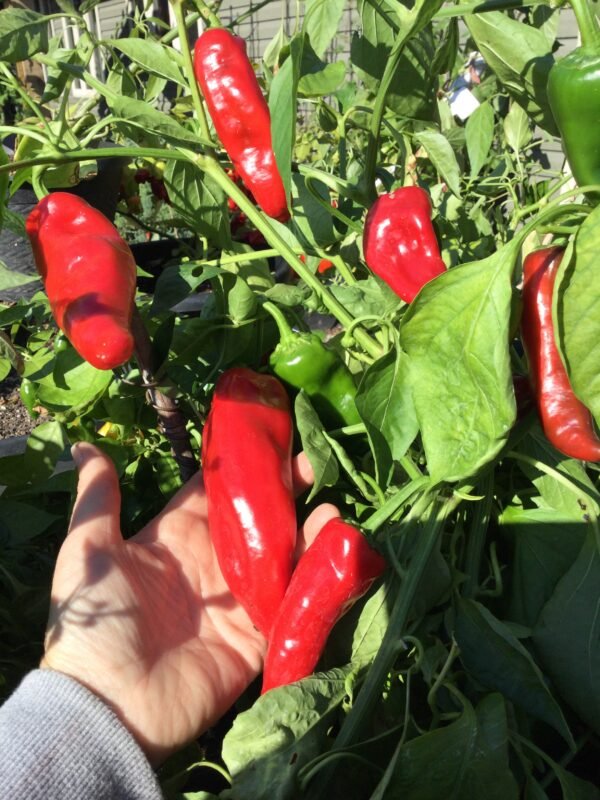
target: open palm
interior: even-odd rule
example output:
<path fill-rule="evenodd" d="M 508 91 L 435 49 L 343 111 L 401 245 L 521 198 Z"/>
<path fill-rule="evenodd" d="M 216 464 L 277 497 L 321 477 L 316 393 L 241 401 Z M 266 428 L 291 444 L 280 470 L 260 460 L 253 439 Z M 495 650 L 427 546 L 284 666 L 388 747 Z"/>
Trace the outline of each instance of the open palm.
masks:
<path fill-rule="evenodd" d="M 139 742 L 154 765 L 215 722 L 260 672 L 266 643 L 228 589 L 219 568 L 209 534 L 204 490 L 198 474 L 181 489 L 160 515 L 130 540 L 123 540 L 119 526 L 120 497 L 117 477 L 111 461 L 92 445 L 79 444 L 73 453 L 79 469 L 78 493 L 68 535 L 59 554 L 53 582 L 51 608 L 42 667 L 54 669 L 76 678 L 110 705 Z M 326 520 L 338 512 L 331 506 L 322 506 L 306 521 L 306 538 L 311 540 Z"/>

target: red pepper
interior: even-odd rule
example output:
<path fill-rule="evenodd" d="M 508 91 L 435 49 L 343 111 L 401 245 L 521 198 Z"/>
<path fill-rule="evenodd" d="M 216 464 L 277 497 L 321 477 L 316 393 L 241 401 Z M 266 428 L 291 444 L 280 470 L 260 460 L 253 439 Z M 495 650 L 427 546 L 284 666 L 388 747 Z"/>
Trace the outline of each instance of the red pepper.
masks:
<path fill-rule="evenodd" d="M 334 263 L 327 259 L 321 259 L 318 265 L 317 270 L 317 274 L 323 274 L 327 272 L 334 267 Z"/>
<path fill-rule="evenodd" d="M 265 660 L 262 692 L 302 679 L 314 671 L 333 626 L 369 588 L 383 572 L 387 563 L 370 545 L 361 532 L 349 523 L 338 518 L 328 521 L 298 563 L 274 623 Z"/>
<path fill-rule="evenodd" d="M 383 280 L 406 302 L 410 303 L 425 284 L 445 271 L 446 267 L 440 255 L 439 247 L 431 220 L 431 203 L 428 194 L 420 187 L 410 186 L 379 196 L 367 214 L 364 232 L 364 256 L 368 267 Z"/>
<path fill-rule="evenodd" d="M 555 340 L 552 312 L 553 290 L 557 272 L 564 254 L 564 249 L 559 247 L 548 247 L 529 254 L 523 263 L 523 311 L 521 324 L 522 340 L 529 362 L 531 379 L 544 433 L 553 446 L 569 457 L 589 461 L 600 461 L 600 440 L 594 430 L 593 420 L 589 411 L 574 394 Z"/>
<path fill-rule="evenodd" d="M 136 286 L 136 264 L 130 249 L 109 220 L 80 197 L 66 192 L 55 192 L 43 198 L 27 217 L 26 228 L 33 250 L 36 265 L 44 284 L 56 323 L 84 359 L 98 369 L 112 369 L 126 362 L 133 354 L 134 342 L 130 329 Z"/>
<path fill-rule="evenodd" d="M 222 28 L 209 28 L 203 32 L 196 42 L 194 54 L 194 69 L 196 78 L 200 86 L 217 133 L 237 172 L 256 201 L 266 214 L 283 222 L 290 218 L 287 198 L 272 146 L 270 113 L 253 68 L 247 56 L 245 40 Z"/>
<path fill-rule="evenodd" d="M 293 493 L 291 452 L 293 429 L 287 392 L 276 378 L 239 367 L 228 370 L 218 380 L 202 439 L 203 467 L 211 535 L 221 570 L 233 595 L 243 606 L 256 627 L 267 636 L 282 601 L 292 573 L 296 534 L 295 498 Z"/>

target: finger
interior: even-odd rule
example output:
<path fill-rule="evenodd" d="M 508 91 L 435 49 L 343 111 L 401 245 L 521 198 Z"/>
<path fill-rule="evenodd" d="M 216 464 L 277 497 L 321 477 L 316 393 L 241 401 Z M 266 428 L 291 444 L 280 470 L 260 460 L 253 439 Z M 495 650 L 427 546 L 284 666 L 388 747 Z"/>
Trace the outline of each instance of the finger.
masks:
<path fill-rule="evenodd" d="M 107 543 L 121 540 L 119 515 L 120 511 L 120 493 L 116 471 L 110 458 L 93 445 L 85 442 L 80 442 L 72 447 L 72 456 L 78 469 L 78 478 L 77 495 L 69 529 L 69 536 L 82 537 L 89 537 L 97 543 L 103 541 Z"/>
<path fill-rule="evenodd" d="M 158 540 L 167 541 L 171 535 L 180 536 L 182 528 L 196 537 L 207 524 L 207 507 L 205 490 L 200 472 L 196 472 L 183 487 L 179 489 L 162 511 L 131 539 L 139 543 L 150 543 Z"/>
<path fill-rule="evenodd" d="M 312 543 L 326 523 L 332 519 L 342 517 L 339 510 L 334 504 L 325 503 L 316 507 L 307 518 L 303 526 L 299 529 L 295 554 L 296 562 Z"/>
<path fill-rule="evenodd" d="M 299 454 L 292 459 L 292 477 L 295 494 L 299 495 L 308 488 L 314 484 L 314 472 L 309 460 L 303 450 Z"/>

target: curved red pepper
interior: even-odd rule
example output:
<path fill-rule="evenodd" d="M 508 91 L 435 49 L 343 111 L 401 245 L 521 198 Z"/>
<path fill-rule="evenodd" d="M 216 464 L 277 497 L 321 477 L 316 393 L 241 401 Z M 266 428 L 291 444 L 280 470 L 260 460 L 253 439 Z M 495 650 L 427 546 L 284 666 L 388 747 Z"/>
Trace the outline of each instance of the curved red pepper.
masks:
<path fill-rule="evenodd" d="M 256 373 L 246 368 L 233 368 L 224 373 L 217 382 L 208 418 L 202 436 L 203 471 L 208 505 L 208 516 L 211 535 L 221 570 L 233 595 L 243 606 L 258 629 L 268 636 L 292 573 L 296 534 L 295 500 L 292 485 L 291 453 L 293 429 L 287 392 L 276 378 Z"/>
<path fill-rule="evenodd" d="M 405 302 L 410 303 L 425 284 L 445 271 L 446 267 L 441 257 L 437 240 L 431 220 L 431 204 L 428 193 L 419 187 L 411 186 L 400 188 L 390 193 L 379 196 L 367 214 L 363 241 L 365 261 L 369 268 L 392 288 Z"/>
<path fill-rule="evenodd" d="M 126 362 L 133 354 L 134 342 L 130 329 L 136 286 L 136 264 L 130 249 L 109 220 L 80 197 L 66 192 L 55 192 L 43 198 L 31 212 L 26 221 L 26 230 L 31 243 L 37 268 L 43 281 L 56 323 L 84 359 L 99 369 L 112 369 Z"/>
<path fill-rule="evenodd" d="M 262 692 L 302 679 L 314 671 L 333 626 L 369 588 L 375 579 L 383 573 L 387 563 L 369 544 L 364 535 L 357 528 L 338 518 L 328 521 L 298 563 L 274 623 L 265 660 Z"/>
<path fill-rule="evenodd" d="M 600 461 L 600 440 L 595 432 L 591 413 L 575 395 L 572 388 L 555 340 L 552 313 L 553 290 L 557 272 L 564 254 L 564 249 L 559 247 L 548 247 L 529 254 L 523 263 L 523 309 L 521 327 L 523 344 L 529 361 L 531 379 L 544 433 L 553 446 L 569 457 L 589 461 Z"/>
<path fill-rule="evenodd" d="M 245 40 L 222 28 L 209 28 L 203 32 L 196 42 L 194 53 L 194 69 L 196 78 L 200 86 L 216 131 L 237 172 L 260 206 L 266 214 L 283 222 L 290 218 L 287 198 L 272 146 L 270 113 L 254 71 L 246 53 Z"/>

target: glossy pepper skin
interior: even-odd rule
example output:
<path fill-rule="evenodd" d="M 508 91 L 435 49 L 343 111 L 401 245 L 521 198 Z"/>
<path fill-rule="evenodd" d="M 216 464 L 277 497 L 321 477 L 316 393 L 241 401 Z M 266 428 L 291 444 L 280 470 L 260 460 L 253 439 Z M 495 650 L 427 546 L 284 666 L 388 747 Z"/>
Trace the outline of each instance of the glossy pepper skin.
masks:
<path fill-rule="evenodd" d="M 275 317 L 280 333 L 280 341 L 270 356 L 269 363 L 274 374 L 288 385 L 297 390 L 304 390 L 311 400 L 317 412 L 322 419 L 335 427 L 357 424 L 361 421 L 355 402 L 357 388 L 352 374 L 337 353 L 326 346 L 316 333 L 297 333 L 292 331 L 280 311 L 270 303 L 266 303 L 265 307 Z"/>
<path fill-rule="evenodd" d="M 370 587 L 375 579 L 383 573 L 387 563 L 369 544 L 364 535 L 354 526 L 338 518 L 328 521 L 298 563 L 273 626 L 265 660 L 262 692 L 302 679 L 314 671 L 333 626 Z"/>
<path fill-rule="evenodd" d="M 531 379 L 538 410 L 545 435 L 554 447 L 569 457 L 589 461 L 600 461 L 600 440 L 595 433 L 591 414 L 575 395 L 572 389 L 555 340 L 552 313 L 553 290 L 557 272 L 564 254 L 564 249 L 557 247 L 548 247 L 529 254 L 523 263 L 523 311 L 521 325 L 522 340 L 529 362 Z"/>
<path fill-rule="evenodd" d="M 292 420 L 286 391 L 276 378 L 239 367 L 228 370 L 218 379 L 202 439 L 202 458 L 211 536 L 222 573 L 233 595 L 243 605 L 254 625 L 267 637 L 292 574 L 296 534 L 295 500 L 292 485 Z"/>
<path fill-rule="evenodd" d="M 549 101 L 553 115 L 560 132 L 564 151 L 574 178 L 579 186 L 600 184 L 600 139 L 598 135 L 598 123 L 600 119 L 600 53 L 596 48 L 580 47 L 555 63 L 549 74 L 547 88 Z M 591 200 L 600 201 L 600 191 L 590 193 Z"/>
<path fill-rule="evenodd" d="M 402 300 L 409 304 L 425 284 L 445 271 L 446 267 L 441 257 L 435 232 L 431 220 L 431 204 L 428 193 L 419 187 L 412 186 L 399 188 L 391 193 L 380 195 L 369 210 L 365 222 L 363 244 L 365 261 L 371 271 L 385 281 Z"/>
<path fill-rule="evenodd" d="M 289 218 L 287 198 L 272 146 L 270 113 L 254 71 L 246 53 L 245 41 L 222 28 L 209 28 L 203 32 L 196 42 L 194 53 L 194 72 L 201 89 L 217 134 L 232 162 L 235 170 L 258 204 L 267 215 L 284 222 Z"/>
<path fill-rule="evenodd" d="M 43 198 L 26 218 L 26 230 L 32 246 L 36 266 L 44 284 L 55 321 L 81 356 L 97 369 L 113 369 L 132 357 L 134 342 L 130 329 L 136 286 L 136 264 L 130 249 L 111 222 L 84 200 L 70 193 L 56 192 Z"/>

